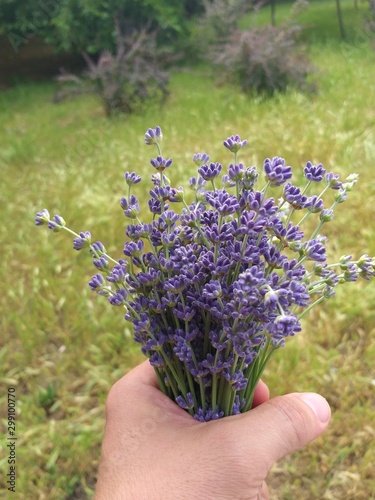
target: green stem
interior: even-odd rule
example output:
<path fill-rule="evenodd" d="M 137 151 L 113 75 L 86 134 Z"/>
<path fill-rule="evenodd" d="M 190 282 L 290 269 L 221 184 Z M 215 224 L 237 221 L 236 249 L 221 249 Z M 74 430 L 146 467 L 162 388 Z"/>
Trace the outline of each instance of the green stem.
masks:
<path fill-rule="evenodd" d="M 310 304 L 308 308 L 307 308 L 298 316 L 298 320 L 299 320 L 305 316 L 310 310 L 325 299 L 324 295 L 321 296 L 321 297 L 311 304 Z"/>
<path fill-rule="evenodd" d="M 242 412 L 248 411 L 251 407 L 253 402 L 254 392 L 257 384 L 273 352 L 277 349 L 271 345 L 271 340 L 269 337 L 266 344 L 264 348 L 258 356 L 256 360 L 249 366 L 250 370 L 245 375 L 249 382 L 244 394 L 246 402 Z"/>

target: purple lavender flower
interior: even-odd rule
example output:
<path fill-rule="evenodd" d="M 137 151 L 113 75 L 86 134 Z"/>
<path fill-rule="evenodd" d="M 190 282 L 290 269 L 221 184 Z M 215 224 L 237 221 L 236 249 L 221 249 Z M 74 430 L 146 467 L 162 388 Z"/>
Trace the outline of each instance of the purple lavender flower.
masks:
<path fill-rule="evenodd" d="M 301 331 L 301 326 L 296 316 L 292 315 L 279 315 L 269 327 L 269 331 L 272 337 L 277 341 L 285 337 L 292 336 L 297 332 Z"/>
<path fill-rule="evenodd" d="M 304 174 L 306 178 L 310 181 L 317 182 L 321 182 L 323 179 L 324 175 L 327 171 L 324 169 L 322 164 L 314 165 L 309 161 L 308 161 L 304 169 Z"/>
<path fill-rule="evenodd" d="M 303 307 L 307 306 L 310 301 L 310 296 L 307 288 L 305 283 L 300 283 L 296 280 L 292 280 L 286 293 L 289 294 L 288 299 L 291 302 Z"/>
<path fill-rule="evenodd" d="M 234 181 L 233 182 L 229 176 L 229 175 L 226 174 L 222 176 L 222 182 L 224 190 L 226 188 L 233 187 L 237 184 Z"/>
<path fill-rule="evenodd" d="M 229 215 L 235 213 L 239 208 L 239 204 L 236 196 L 230 194 L 224 190 L 218 190 L 214 192 L 206 192 L 206 199 L 209 204 L 215 208 L 220 215 Z"/>
<path fill-rule="evenodd" d="M 159 155 L 157 158 L 154 158 L 150 160 L 151 165 L 159 172 L 162 172 L 172 164 L 172 159 L 168 159 L 168 160 Z"/>
<path fill-rule="evenodd" d="M 190 392 L 186 394 L 186 399 L 182 396 L 181 395 L 177 397 L 176 398 L 175 400 L 178 405 L 182 408 L 185 409 L 189 409 L 194 407 L 194 401 L 193 396 Z"/>
<path fill-rule="evenodd" d="M 211 225 L 213 226 L 208 226 L 204 228 L 204 233 L 207 239 L 208 240 L 214 243 L 218 243 L 227 241 L 231 241 L 233 238 L 233 229 L 230 224 L 226 223 L 220 227 L 216 224 Z"/>
<path fill-rule="evenodd" d="M 193 155 L 193 162 L 199 167 L 204 164 L 208 163 L 208 162 L 210 158 L 206 153 L 197 153 Z"/>
<path fill-rule="evenodd" d="M 80 232 L 78 237 L 73 240 L 73 248 L 78 251 L 84 248 L 88 248 L 90 246 L 91 242 L 91 233 L 87 231 L 85 232 Z"/>
<path fill-rule="evenodd" d="M 234 153 L 236 153 L 241 149 L 245 147 L 248 141 L 246 140 L 241 141 L 240 136 L 238 135 L 233 135 L 229 137 L 223 142 L 224 147 L 225 147 L 230 151 Z"/>
<path fill-rule="evenodd" d="M 207 410 L 203 410 L 200 406 L 193 418 L 201 422 L 207 422 L 212 420 L 216 420 L 223 417 L 224 415 L 224 411 L 220 410 L 219 406 L 216 406 L 215 411 L 211 408 Z"/>
<path fill-rule="evenodd" d="M 228 175 L 230 179 L 236 182 L 240 181 L 244 178 L 245 172 L 244 165 L 241 163 L 237 164 L 230 164 L 228 170 Z"/>
<path fill-rule="evenodd" d="M 343 203 L 347 198 L 347 193 L 345 189 L 341 188 L 340 188 L 336 194 L 335 192 L 335 197 L 334 197 L 336 202 L 339 203 Z"/>
<path fill-rule="evenodd" d="M 186 288 L 187 284 L 185 277 L 181 275 L 180 275 L 170 278 L 164 282 L 164 287 L 165 289 L 173 293 L 179 293 L 181 292 Z"/>
<path fill-rule="evenodd" d="M 360 276 L 365 279 L 368 280 L 375 276 L 375 259 L 371 257 L 370 258 L 367 254 L 363 254 L 360 258 L 357 263 L 357 265 L 360 270 Z"/>
<path fill-rule="evenodd" d="M 280 186 L 292 177 L 292 172 L 290 166 L 285 166 L 285 159 L 278 157 L 273 157 L 272 160 L 268 158 L 264 160 L 264 170 L 266 179 L 270 184 L 272 186 Z"/>
<path fill-rule="evenodd" d="M 161 202 L 155 199 L 150 199 L 148 202 L 149 209 L 151 213 L 156 214 L 161 214 L 161 213 L 169 208 L 169 206 L 168 204 L 164 204 L 163 207 Z"/>
<path fill-rule="evenodd" d="M 153 145 L 159 143 L 162 139 L 163 135 L 160 127 L 158 126 L 157 125 L 155 129 L 149 128 L 145 134 L 145 141 L 146 145 Z"/>
<path fill-rule="evenodd" d="M 206 284 L 202 292 L 202 295 L 205 296 L 210 299 L 217 299 L 217 298 L 222 296 L 222 287 L 220 281 L 216 280 L 214 280 Z"/>
<path fill-rule="evenodd" d="M 277 212 L 278 208 L 275 204 L 275 200 L 272 198 L 265 199 L 263 194 L 259 191 L 245 191 L 242 195 L 240 200 L 241 208 L 251 209 L 258 213 L 262 217 L 269 217 L 273 215 Z"/>
<path fill-rule="evenodd" d="M 346 267 L 343 278 L 345 282 L 356 282 L 358 279 L 360 275 L 360 271 L 358 267 L 353 263 L 349 263 Z"/>
<path fill-rule="evenodd" d="M 307 203 L 308 199 L 306 195 L 302 195 L 301 190 L 297 187 L 288 182 L 284 187 L 283 197 L 295 210 L 299 210 L 307 207 Z"/>
<path fill-rule="evenodd" d="M 283 222 L 278 218 L 276 217 L 271 220 L 270 228 L 277 238 L 285 243 L 293 241 L 300 241 L 304 237 L 304 233 L 300 230 L 298 226 L 295 226 L 290 222 L 286 228 Z"/>
<path fill-rule="evenodd" d="M 128 292 L 126 289 L 122 288 L 122 289 L 117 290 L 115 294 L 109 296 L 108 299 L 109 303 L 114 306 L 122 306 L 126 304 L 126 300 L 128 296 Z"/>
<path fill-rule="evenodd" d="M 246 378 L 241 370 L 240 370 L 232 374 L 231 374 L 225 371 L 223 372 L 223 376 L 232 387 L 232 390 L 237 391 L 239 391 L 245 389 L 247 385 L 248 381 L 248 379 Z"/>
<path fill-rule="evenodd" d="M 222 169 L 222 165 L 219 163 L 212 163 L 208 164 L 204 164 L 202 165 L 198 168 L 198 172 L 205 181 L 210 181 L 219 176 L 220 173 Z"/>
<path fill-rule="evenodd" d="M 125 172 L 124 176 L 126 183 L 130 186 L 134 185 L 140 182 L 141 182 L 141 177 L 134 172 Z"/>
<path fill-rule="evenodd" d="M 316 261 L 317 262 L 325 262 L 326 258 L 326 249 L 322 241 L 317 239 L 313 239 L 306 242 L 303 246 L 303 255 L 305 255 L 307 259 Z"/>
<path fill-rule="evenodd" d="M 151 236 L 152 230 L 152 224 L 144 224 L 143 223 L 134 225 L 132 224 L 128 225 L 126 229 L 126 233 L 127 237 L 133 240 L 137 240 L 141 238 L 147 238 Z"/>
<path fill-rule="evenodd" d="M 180 186 L 179 188 L 170 188 L 168 199 L 171 202 L 179 202 L 183 201 L 184 197 L 184 191 L 183 187 Z"/>
<path fill-rule="evenodd" d="M 35 220 L 35 225 L 39 226 L 47 224 L 50 220 L 50 215 L 47 209 L 43 209 L 41 212 L 37 212 Z"/>
<path fill-rule="evenodd" d="M 247 167 L 244 172 L 243 176 L 240 182 L 242 186 L 245 190 L 252 190 L 258 179 L 258 175 L 256 167 Z"/>
<path fill-rule="evenodd" d="M 174 227 L 179 219 L 179 216 L 175 212 L 171 210 L 172 211 L 167 211 L 160 215 L 159 222 L 160 224 L 160 222 L 164 224 L 165 228 Z"/>
<path fill-rule="evenodd" d="M 318 197 L 317 195 L 313 195 L 307 199 L 306 204 L 305 202 L 305 207 L 308 207 L 310 212 L 314 213 L 318 213 L 322 211 L 324 207 L 323 200 Z"/>
<path fill-rule="evenodd" d="M 108 269 L 109 262 L 108 261 L 104 256 L 102 256 L 98 259 L 94 259 L 93 262 L 94 266 L 98 269 L 100 270 L 104 270 Z"/>
<path fill-rule="evenodd" d="M 129 199 L 129 200 L 123 196 L 120 201 L 120 205 L 123 210 L 125 216 L 131 219 L 136 219 L 140 211 L 138 200 L 134 195 L 131 195 Z"/>
<path fill-rule="evenodd" d="M 153 287 L 157 285 L 161 281 L 162 277 L 161 271 L 154 269 L 150 268 L 147 272 L 141 272 L 137 274 L 137 279 L 139 283 L 142 287 Z"/>
<path fill-rule="evenodd" d="M 140 240 L 136 242 L 133 241 L 125 243 L 123 252 L 126 256 L 133 257 L 140 257 L 142 253 L 144 246 L 144 244 L 142 240 Z"/>
<path fill-rule="evenodd" d="M 90 253 L 94 256 L 101 256 L 101 255 L 106 253 L 106 250 L 104 246 L 100 241 L 93 242 L 90 248 Z"/>
<path fill-rule="evenodd" d="M 339 181 L 339 175 L 331 172 L 325 174 L 325 179 L 327 183 L 328 185 L 329 183 L 330 188 L 336 190 L 341 188 L 342 184 L 343 183 Z"/>
<path fill-rule="evenodd" d="M 170 185 L 170 182 L 168 178 L 164 174 L 160 173 L 155 173 L 151 175 L 151 180 L 155 187 L 156 186 L 165 186 Z"/>
<path fill-rule="evenodd" d="M 125 284 L 125 280 L 127 276 L 127 271 L 125 263 L 125 261 L 120 261 L 119 264 L 115 265 L 112 269 L 109 276 L 106 278 L 108 282 L 119 284 Z"/>
<path fill-rule="evenodd" d="M 206 184 L 206 181 L 200 176 L 197 177 L 199 178 L 194 177 L 190 178 L 189 181 L 189 188 L 196 192 L 203 192 Z"/>
<path fill-rule="evenodd" d="M 155 186 L 154 189 L 149 192 L 152 199 L 154 199 L 160 202 L 164 202 L 165 201 L 170 200 L 176 195 L 176 191 L 175 189 L 168 186 L 163 187 L 159 186 Z"/>
<path fill-rule="evenodd" d="M 98 291 L 102 290 L 105 285 L 105 280 L 102 274 L 98 273 L 92 277 L 90 282 L 89 283 L 90 288 L 94 291 Z"/>
<path fill-rule="evenodd" d="M 62 228 L 66 226 L 65 220 L 60 216 L 56 214 L 53 216 L 53 220 L 49 220 L 48 223 L 48 228 L 54 232 L 59 232 Z"/>
<path fill-rule="evenodd" d="M 332 209 L 323 209 L 320 213 L 320 220 L 323 222 L 329 222 L 334 219 L 334 214 Z"/>

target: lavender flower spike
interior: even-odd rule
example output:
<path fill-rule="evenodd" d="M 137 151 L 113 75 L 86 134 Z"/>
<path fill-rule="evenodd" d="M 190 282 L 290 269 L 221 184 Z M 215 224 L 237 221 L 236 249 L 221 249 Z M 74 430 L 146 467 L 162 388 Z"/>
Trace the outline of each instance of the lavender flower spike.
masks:
<path fill-rule="evenodd" d="M 125 172 L 124 176 L 125 180 L 129 187 L 130 186 L 135 185 L 141 181 L 141 177 L 134 172 Z"/>
<path fill-rule="evenodd" d="M 79 233 L 79 237 L 74 239 L 73 242 L 73 248 L 78 251 L 79 250 L 89 247 L 91 243 L 91 233 L 87 231 L 88 232 L 81 232 Z"/>
<path fill-rule="evenodd" d="M 246 146 L 248 142 L 247 140 L 241 140 L 239 135 L 233 135 L 229 137 L 223 142 L 224 147 L 225 147 L 230 151 L 234 153 L 237 153 L 238 151 Z"/>
<path fill-rule="evenodd" d="M 66 226 L 66 223 L 64 219 L 60 216 L 59 215 L 55 214 L 53 218 L 53 220 L 49 220 L 48 224 L 48 228 L 54 232 L 59 232 L 62 228 Z"/>
<path fill-rule="evenodd" d="M 199 167 L 204 164 L 208 162 L 210 158 L 206 153 L 197 153 L 193 155 L 193 162 Z"/>
<path fill-rule="evenodd" d="M 198 170 L 198 172 L 205 181 L 209 181 L 219 176 L 220 173 L 222 169 L 222 165 L 219 163 L 212 163 L 212 161 L 209 165 L 207 164 L 202 165 Z"/>
<path fill-rule="evenodd" d="M 153 145 L 159 143 L 162 139 L 163 135 L 160 126 L 156 126 L 156 128 L 155 129 L 149 128 L 145 134 L 145 141 L 146 145 Z"/>
<path fill-rule="evenodd" d="M 278 157 L 274 157 L 272 160 L 268 158 L 264 161 L 264 170 L 266 179 L 270 184 L 272 186 L 280 186 L 292 177 L 292 172 L 290 166 L 285 166 L 285 159 Z"/>
<path fill-rule="evenodd" d="M 43 209 L 41 212 L 37 212 L 35 219 L 35 225 L 39 226 L 44 225 L 49 223 L 50 219 L 50 215 L 47 209 Z"/>
<path fill-rule="evenodd" d="M 159 155 L 157 158 L 154 158 L 150 160 L 151 165 L 159 172 L 162 172 L 172 164 L 172 159 L 168 159 L 168 160 Z"/>
<path fill-rule="evenodd" d="M 304 169 L 304 174 L 307 180 L 315 182 L 321 182 L 323 179 L 326 172 L 326 170 L 324 169 L 322 164 L 318 164 L 317 166 L 313 165 L 311 161 L 308 161 Z"/>

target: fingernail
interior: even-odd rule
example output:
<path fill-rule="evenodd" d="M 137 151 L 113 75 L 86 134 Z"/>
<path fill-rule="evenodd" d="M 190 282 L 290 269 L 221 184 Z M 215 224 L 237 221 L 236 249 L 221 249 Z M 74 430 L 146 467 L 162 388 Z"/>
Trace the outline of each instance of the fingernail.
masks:
<path fill-rule="evenodd" d="M 306 403 L 313 411 L 318 419 L 322 424 L 326 424 L 329 420 L 331 416 L 331 412 L 330 407 L 328 403 L 325 398 L 324 398 L 318 394 L 314 393 L 303 393 L 299 395 L 300 399 Z"/>

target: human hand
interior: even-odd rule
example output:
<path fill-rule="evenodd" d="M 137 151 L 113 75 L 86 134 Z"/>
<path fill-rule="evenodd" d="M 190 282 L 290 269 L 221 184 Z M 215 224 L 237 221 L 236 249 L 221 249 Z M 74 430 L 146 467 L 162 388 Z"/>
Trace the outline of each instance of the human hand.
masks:
<path fill-rule="evenodd" d="M 330 408 L 325 399 L 315 393 L 290 394 L 269 400 L 269 393 L 266 385 L 260 381 L 255 391 L 254 408 L 249 412 L 204 423 L 198 422 L 174 403 L 158 389 L 156 375 L 147 360 L 127 374 L 112 387 L 107 400 L 107 419 L 102 447 L 102 454 L 95 500 L 185 500 L 204 500 L 268 499 L 269 495 L 265 481 L 268 471 L 277 460 L 309 443 L 323 432 L 330 420 Z"/>

